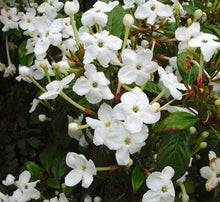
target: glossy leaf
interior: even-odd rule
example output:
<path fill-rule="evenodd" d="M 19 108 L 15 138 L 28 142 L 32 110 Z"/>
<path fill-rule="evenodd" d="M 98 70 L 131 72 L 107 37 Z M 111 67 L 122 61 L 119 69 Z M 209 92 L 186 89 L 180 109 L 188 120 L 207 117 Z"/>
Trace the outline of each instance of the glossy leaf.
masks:
<path fill-rule="evenodd" d="M 31 161 L 27 161 L 25 164 L 25 165 L 27 169 L 32 175 L 37 177 L 38 176 L 39 176 L 41 169 L 36 163 Z"/>
<path fill-rule="evenodd" d="M 35 56 L 34 57 L 34 53 L 26 55 L 27 50 L 26 48 L 27 40 L 26 40 L 24 41 L 20 44 L 20 45 L 18 49 L 19 59 L 20 65 L 29 66 L 32 64 Z"/>
<path fill-rule="evenodd" d="M 138 166 L 137 166 L 133 169 L 132 176 L 132 183 L 133 191 L 136 192 L 140 187 L 143 183 L 145 179 L 145 177 L 142 169 Z"/>

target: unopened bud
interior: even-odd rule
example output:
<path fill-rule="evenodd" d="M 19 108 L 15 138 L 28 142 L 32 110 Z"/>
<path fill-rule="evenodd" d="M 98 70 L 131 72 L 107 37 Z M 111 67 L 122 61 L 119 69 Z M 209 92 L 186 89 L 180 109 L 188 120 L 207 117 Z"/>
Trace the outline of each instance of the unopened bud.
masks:
<path fill-rule="evenodd" d="M 144 48 L 148 48 L 149 42 L 146 40 L 142 40 L 141 42 L 141 46 Z"/>
<path fill-rule="evenodd" d="M 60 72 L 65 74 L 69 69 L 70 67 L 68 63 L 69 62 L 62 60 L 64 61 L 61 61 L 57 62 L 57 67 L 59 68 Z"/>
<path fill-rule="evenodd" d="M 126 168 L 130 168 L 133 164 L 133 160 L 131 159 L 130 159 L 128 164 L 127 164 Z"/>
<path fill-rule="evenodd" d="M 197 129 L 193 126 L 189 128 L 190 132 L 191 135 L 195 134 L 197 131 Z"/>
<path fill-rule="evenodd" d="M 38 117 L 40 122 L 44 122 L 47 118 L 45 114 L 40 114 Z"/>
<path fill-rule="evenodd" d="M 78 129 L 78 124 L 76 123 L 69 123 L 68 127 L 68 131 L 69 133 L 73 133 L 77 131 L 79 128 Z"/>
<path fill-rule="evenodd" d="M 188 18 L 187 20 L 187 24 L 189 27 L 192 23 L 193 22 L 191 18 Z"/>
<path fill-rule="evenodd" d="M 66 189 L 66 187 L 65 183 L 61 183 L 63 184 L 61 185 L 62 189 Z"/>
<path fill-rule="evenodd" d="M 201 156 L 197 154 L 196 153 L 195 157 L 197 160 L 201 159 Z"/>
<path fill-rule="evenodd" d="M 15 178 L 13 175 L 9 174 L 8 174 L 5 181 L 4 179 L 2 182 L 2 184 L 6 186 L 10 186 L 10 185 L 14 184 Z"/>
<path fill-rule="evenodd" d="M 215 100 L 215 105 L 218 106 L 220 105 L 220 99 L 216 99 L 218 100 Z"/>
<path fill-rule="evenodd" d="M 123 24 L 127 27 L 131 27 L 134 23 L 134 19 L 132 15 L 128 14 L 126 14 L 123 19 Z"/>
<path fill-rule="evenodd" d="M 212 2 L 208 2 L 207 5 L 208 8 L 211 8 L 213 6 Z"/>
<path fill-rule="evenodd" d="M 93 202 L 98 202 L 102 201 L 101 197 L 97 196 L 93 199 Z"/>
<path fill-rule="evenodd" d="M 59 191 L 55 191 L 55 195 L 58 196 L 59 195 Z"/>
<path fill-rule="evenodd" d="M 78 0 L 74 0 L 70 1 L 66 1 L 64 7 L 64 12 L 68 15 L 72 15 L 76 14 L 79 10 L 79 4 Z"/>
<path fill-rule="evenodd" d="M 19 74 L 23 77 L 29 76 L 31 74 L 31 70 L 27 67 L 26 66 L 22 66 L 20 67 L 19 68 Z"/>
<path fill-rule="evenodd" d="M 195 9 L 194 16 L 194 21 L 195 21 L 199 20 L 202 16 L 203 12 L 201 9 L 197 9 L 196 11 Z"/>
<path fill-rule="evenodd" d="M 152 104 L 152 108 L 153 107 L 155 111 L 159 110 L 160 106 L 161 105 L 157 102 L 156 102 Z"/>
<path fill-rule="evenodd" d="M 182 202 L 188 202 L 189 201 L 189 197 L 187 193 L 183 193 L 182 196 Z"/>
<path fill-rule="evenodd" d="M 206 149 L 207 147 L 207 143 L 205 142 L 201 142 L 199 146 L 201 149 Z"/>
<path fill-rule="evenodd" d="M 43 68 L 47 68 L 47 62 L 46 64 L 45 60 L 41 60 L 43 61 L 40 61 L 40 66 Z"/>
<path fill-rule="evenodd" d="M 207 131 L 203 131 L 201 134 L 204 139 L 205 139 L 209 136 L 209 132 Z"/>

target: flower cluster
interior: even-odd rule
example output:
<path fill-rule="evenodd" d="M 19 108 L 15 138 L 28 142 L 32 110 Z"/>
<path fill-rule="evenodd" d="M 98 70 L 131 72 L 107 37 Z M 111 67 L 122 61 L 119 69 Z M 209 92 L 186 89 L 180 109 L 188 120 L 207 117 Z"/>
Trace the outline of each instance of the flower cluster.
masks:
<path fill-rule="evenodd" d="M 68 135 L 77 140 L 84 151 L 90 146 L 102 146 L 114 154 L 116 161 L 112 159 L 114 166 L 103 167 L 96 167 L 93 161 L 88 159 L 82 154 L 70 151 L 66 156 L 66 165 L 72 169 L 65 177 L 65 185 L 71 187 L 81 183 L 83 188 L 88 188 L 92 183 L 98 171 L 113 171 L 121 167 L 129 172 L 133 161 L 138 168 L 142 168 L 147 177 L 146 184 L 149 189 L 143 196 L 142 201 L 161 201 L 174 202 L 176 193 L 171 179 L 174 177 L 181 189 L 183 202 L 189 200 L 183 184 L 191 157 L 207 146 L 205 140 L 208 136 L 200 135 L 203 129 L 199 129 L 198 136 L 192 138 L 188 136 L 190 127 L 199 121 L 203 123 L 213 123 L 213 116 L 219 112 L 212 112 L 213 108 L 205 105 L 206 101 L 212 103 L 220 97 L 212 96 L 214 91 L 220 90 L 215 82 L 219 82 L 219 69 L 220 59 L 214 65 L 220 46 L 219 38 L 211 33 L 202 32 L 203 12 L 195 12 L 193 20 L 187 20 L 188 15 L 178 0 L 173 1 L 172 5 L 164 4 L 157 0 L 124 0 L 124 5 L 120 6 L 118 1 L 108 2 L 98 1 L 79 18 L 79 2 L 75 0 L 63 2 L 56 0 L 47 0 L 40 4 L 29 1 L 21 11 L 14 7 L 5 7 L 1 9 L 0 21 L 3 25 L 2 31 L 6 33 L 10 30 L 22 30 L 26 52 L 20 53 L 21 57 L 32 57 L 31 63 L 19 64 L 16 79 L 36 85 L 40 91 L 37 97 L 33 101 L 30 113 L 34 111 L 39 103 L 45 105 L 52 114 L 55 110 L 60 97 L 73 106 L 74 117 L 68 116 Z M 35 188 L 37 181 L 29 183 L 31 173 L 24 171 L 14 183 L 14 176 L 7 176 L 3 184 L 7 186 L 13 184 L 19 187 L 12 196 L 0 195 L 1 200 L 27 201 L 31 199 L 39 199 L 40 193 Z M 209 192 L 219 184 L 219 161 L 214 152 L 209 152 L 210 166 L 204 167 L 200 170 L 201 176 L 207 179 L 206 188 Z M 179 144 L 180 150 L 175 148 L 171 151 L 185 156 L 182 170 L 177 172 L 178 163 L 166 161 L 161 162 L 161 155 L 164 151 L 164 139 L 162 133 L 168 132 L 169 136 L 166 141 L 174 135 L 176 143 L 171 141 L 166 145 Z M 0 64 L 5 77 L 16 73 L 16 68 L 10 59 L 9 35 L 5 38 L 8 66 Z M 151 141 L 157 137 L 146 161 L 141 159 L 143 149 L 147 141 Z M 60 194 L 60 200 L 56 196 L 49 201 L 68 201 L 64 194 Z M 119 20 L 113 13 L 118 11 L 122 13 Z M 50 119 L 45 116 L 38 116 L 42 122 Z M 157 162 L 151 158 L 152 154 L 159 155 Z M 209 65 L 213 67 L 212 71 L 208 71 Z M 155 169 L 161 171 L 150 172 Z M 167 30 L 172 28 L 171 33 Z"/>

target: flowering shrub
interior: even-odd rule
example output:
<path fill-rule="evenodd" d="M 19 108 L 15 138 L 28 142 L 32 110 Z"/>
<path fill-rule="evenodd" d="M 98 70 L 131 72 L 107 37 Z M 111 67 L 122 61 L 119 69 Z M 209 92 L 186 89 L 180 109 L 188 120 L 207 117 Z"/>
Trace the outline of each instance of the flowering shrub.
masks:
<path fill-rule="evenodd" d="M 220 76 L 220 41 L 220 28 L 219 19 L 220 3 L 216 1 L 141 0 L 107 1 L 97 1 L 90 9 L 83 13 L 79 12 L 81 6 L 77 0 L 68 1 L 48 0 L 41 2 L 36 2 L 29 0 L 22 2 L 10 1 L 0 1 L 1 9 L 0 17 L 7 61 L 0 66 L 4 77 L 14 76 L 17 81 L 36 86 L 36 95 L 29 113 L 37 113 L 40 122 L 50 129 L 43 148 L 39 147 L 37 159 L 26 159 L 20 170 L 18 182 L 12 174 L 3 174 L 0 196 L 1 201 L 27 201 L 31 200 L 50 201 L 141 201 L 146 202 L 175 201 L 214 201 L 220 197 L 220 152 L 220 96 L 219 80 Z M 18 52 L 18 63 L 13 56 L 11 44 L 15 44 L 14 52 Z M 8 185 L 15 185 L 17 189 L 8 189 Z M 32 174 L 35 182 L 29 182 Z"/>

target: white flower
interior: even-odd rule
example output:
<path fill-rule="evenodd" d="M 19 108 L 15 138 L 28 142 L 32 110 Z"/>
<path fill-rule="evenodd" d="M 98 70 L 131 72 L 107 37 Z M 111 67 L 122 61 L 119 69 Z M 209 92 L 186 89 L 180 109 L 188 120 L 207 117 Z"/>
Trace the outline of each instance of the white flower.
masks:
<path fill-rule="evenodd" d="M 152 26 L 156 21 L 158 16 L 159 17 L 170 17 L 173 13 L 173 12 L 170 6 L 161 3 L 156 0 L 150 0 L 145 3 L 141 5 L 140 4 L 135 12 L 135 17 L 138 19 L 146 19 L 147 17 L 147 23 L 151 24 Z"/>
<path fill-rule="evenodd" d="M 119 121 L 116 121 L 113 117 L 112 115 L 113 111 L 111 107 L 105 103 L 103 103 L 100 107 L 98 111 L 98 116 L 99 120 L 88 117 L 86 117 L 86 121 L 90 126 L 92 128 L 95 130 L 94 133 L 93 141 L 95 145 L 100 145 L 105 144 L 107 138 L 107 140 L 113 137 L 111 136 L 118 135 L 117 130 L 119 126 Z"/>
<path fill-rule="evenodd" d="M 19 13 L 21 17 L 20 16 L 21 20 L 19 22 L 19 26 L 20 26 L 22 30 L 27 30 L 31 32 L 33 32 L 35 29 L 34 22 L 33 24 L 36 13 L 36 10 L 32 8 L 25 14 L 23 13 Z"/>
<path fill-rule="evenodd" d="M 2 8 L 1 10 L 0 21 L 4 24 L 4 28 L 3 26 L 2 31 L 6 32 L 7 31 L 10 29 L 18 29 L 18 24 L 19 18 L 17 14 L 17 8 L 15 7 L 7 9 Z"/>
<path fill-rule="evenodd" d="M 209 159 L 210 161 L 209 166 L 202 167 L 200 170 L 200 173 L 203 178 L 207 179 L 206 185 L 205 186 L 207 191 L 211 191 L 217 187 L 218 183 L 220 183 L 220 158 L 216 157 L 216 154 L 212 151 L 210 151 L 209 154 Z"/>
<path fill-rule="evenodd" d="M 63 2 L 61 2 L 58 0 L 47 0 L 47 1 L 42 3 L 37 9 L 39 13 L 45 14 L 49 17 L 53 19 L 57 16 L 57 12 L 61 10 L 63 6 Z"/>
<path fill-rule="evenodd" d="M 74 37 L 73 29 L 70 22 L 70 17 L 66 17 L 68 18 L 63 18 L 63 24 L 62 37 L 65 38 Z"/>
<path fill-rule="evenodd" d="M 66 157 L 66 164 L 71 168 L 73 168 L 73 170 L 69 172 L 67 176 L 65 178 L 65 184 L 68 186 L 74 186 L 80 182 L 82 179 L 82 185 L 84 188 L 88 188 L 92 182 L 93 180 L 93 175 L 96 175 L 96 168 L 92 160 L 90 158 L 89 162 L 85 157 L 84 155 L 80 155 L 73 152 L 69 152 Z"/>
<path fill-rule="evenodd" d="M 2 181 L 2 184 L 6 186 L 8 186 L 14 184 L 15 178 L 13 175 L 9 174 L 8 174 L 5 180 Z"/>
<path fill-rule="evenodd" d="M 138 85 L 142 85 L 146 83 L 150 78 L 150 73 L 152 73 L 156 71 L 158 67 L 157 63 L 153 62 L 152 59 L 153 55 L 152 51 L 148 49 L 146 50 L 141 50 L 137 51 L 137 53 L 134 51 L 129 49 L 125 49 L 122 53 L 122 58 L 123 62 L 122 67 L 119 71 L 118 73 L 119 81 L 122 83 L 130 84 L 134 82 Z"/>
<path fill-rule="evenodd" d="M 103 67 L 108 67 L 109 63 L 117 65 L 121 64 L 120 63 L 117 57 L 117 51 L 121 48 L 122 42 L 122 40 L 115 36 L 111 35 L 110 36 L 108 31 L 102 31 L 104 32 L 93 34 L 95 35 L 91 35 L 88 33 L 84 32 L 80 35 L 80 39 L 85 48 L 84 63 L 84 64 L 88 64 L 92 62 L 93 62 L 94 59 L 97 59 Z"/>
<path fill-rule="evenodd" d="M 67 73 L 70 68 L 69 64 L 68 64 L 67 60 L 63 60 L 58 62 L 57 61 L 58 70 L 59 68 L 60 72 L 64 74 Z"/>
<path fill-rule="evenodd" d="M 70 1 L 66 1 L 64 7 L 64 12 L 68 15 L 72 15 L 76 14 L 79 10 L 79 4 L 78 0 L 74 0 Z"/>
<path fill-rule="evenodd" d="M 109 139 L 106 140 L 106 144 L 109 148 L 118 147 L 115 155 L 116 155 L 116 159 L 118 164 L 121 165 L 127 165 L 129 162 L 130 158 L 130 154 L 133 154 L 141 150 L 141 149 L 145 144 L 144 140 L 145 141 L 147 139 L 148 135 L 148 127 L 145 125 L 144 124 L 141 130 L 141 131 L 134 133 L 130 133 L 124 126 L 120 127 L 120 128 L 116 137 L 117 139 L 117 143 L 113 142 Z"/>
<path fill-rule="evenodd" d="M 23 171 L 19 176 L 19 180 L 15 182 L 15 184 L 18 188 L 19 189 L 15 192 L 14 193 L 13 198 L 17 200 L 18 201 L 22 201 L 22 198 L 27 200 L 24 201 L 30 201 L 28 200 L 34 199 L 36 200 L 40 198 L 40 192 L 36 189 L 35 188 L 36 184 L 40 181 L 38 180 L 33 182 L 29 182 L 31 177 L 31 175 L 29 171 Z"/>
<path fill-rule="evenodd" d="M 124 123 L 126 128 L 129 132 L 134 133 L 140 132 L 142 129 L 143 123 L 149 124 L 156 123 L 160 118 L 160 112 L 155 112 L 155 111 L 154 107 L 149 104 L 149 101 L 147 95 L 141 91 L 141 89 L 137 88 L 134 88 L 132 92 L 128 92 L 124 93 L 121 97 L 121 103 L 117 104 L 114 108 L 114 117 L 119 120 L 124 120 Z"/>
<path fill-rule="evenodd" d="M 160 77 L 160 81 L 163 87 L 167 88 L 168 89 L 170 93 L 175 99 L 180 100 L 182 99 L 182 93 L 178 90 L 186 90 L 186 86 L 185 88 L 184 84 L 180 83 L 179 82 L 177 78 L 173 73 L 168 73 L 168 75 L 162 67 L 160 67 L 159 66 L 158 71 Z"/>
<path fill-rule="evenodd" d="M 64 193 L 61 193 L 59 199 L 56 197 L 54 197 L 49 200 L 43 200 L 43 202 L 69 202 L 69 201 L 66 197 Z"/>
<path fill-rule="evenodd" d="M 178 46 L 179 50 L 179 53 L 184 52 L 186 50 L 188 43 L 188 42 L 192 37 L 196 37 L 200 32 L 200 24 L 198 22 L 194 22 L 193 24 L 186 28 L 187 27 L 181 27 L 177 28 L 177 30 L 175 32 L 175 36 L 177 40 L 181 41 Z"/>
<path fill-rule="evenodd" d="M 5 78 L 9 76 L 13 76 L 16 72 L 16 68 L 14 64 L 9 64 L 4 71 L 3 77 Z"/>
<path fill-rule="evenodd" d="M 170 66 L 166 66 L 165 71 L 168 73 L 173 73 L 171 72 L 175 73 L 175 75 L 180 83 L 182 80 L 182 78 L 178 69 L 177 62 L 177 58 L 176 56 L 174 57 L 169 58 L 169 62 Z"/>
<path fill-rule="evenodd" d="M 123 7 L 122 5 L 123 9 L 127 10 L 126 9 L 134 8 L 135 4 L 134 6 L 135 0 L 123 0 L 124 5 Z"/>
<path fill-rule="evenodd" d="M 97 72 L 96 67 L 92 64 L 87 64 L 89 65 L 85 65 L 85 73 L 84 73 L 86 77 L 82 77 L 78 78 L 76 82 L 73 87 L 73 91 L 80 95 L 80 96 L 85 95 L 86 99 L 91 103 L 93 104 L 98 103 L 103 99 L 104 99 L 108 100 L 113 99 L 114 95 L 110 92 L 112 91 L 108 88 L 108 86 L 110 83 L 108 79 L 105 76 L 103 72 Z"/>
<path fill-rule="evenodd" d="M 108 16 L 104 13 L 109 12 L 120 3 L 117 1 L 109 2 L 108 4 L 104 2 L 100 1 L 98 1 L 92 6 L 94 7 L 90 9 L 83 14 L 81 20 L 83 25 L 86 26 L 90 27 L 96 24 L 97 24 L 102 27 L 103 27 L 107 24 L 108 18 Z"/>
<path fill-rule="evenodd" d="M 188 43 L 190 47 L 195 48 L 200 47 L 203 57 L 204 55 L 204 59 L 207 63 L 210 60 L 216 49 L 220 49 L 220 42 L 215 41 L 219 38 L 214 35 L 206 33 L 202 33 L 202 31 L 196 38 L 192 38 Z"/>
<path fill-rule="evenodd" d="M 35 98 L 34 98 L 31 104 L 31 110 L 30 108 L 29 113 L 33 113 L 31 112 L 35 111 L 36 108 L 40 102 L 40 100 L 39 100 Z"/>
<path fill-rule="evenodd" d="M 67 85 L 68 84 L 74 79 L 75 75 L 74 73 L 73 73 L 69 75 L 60 81 L 57 80 L 53 81 L 47 85 L 46 86 L 47 92 L 43 93 L 40 97 L 39 95 L 39 99 L 54 99 L 62 92 L 63 88 L 65 88 Z"/>
<path fill-rule="evenodd" d="M 147 186 L 150 190 L 145 193 L 143 197 L 142 202 L 174 202 L 175 198 L 175 192 L 173 184 L 171 180 L 174 175 L 175 172 L 172 167 L 168 166 L 161 171 L 163 172 L 154 172 L 148 176 L 148 177 L 146 181 Z"/>

